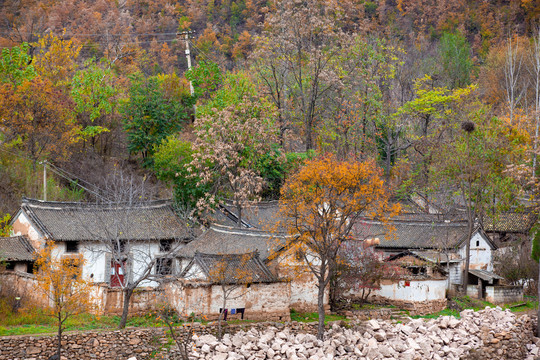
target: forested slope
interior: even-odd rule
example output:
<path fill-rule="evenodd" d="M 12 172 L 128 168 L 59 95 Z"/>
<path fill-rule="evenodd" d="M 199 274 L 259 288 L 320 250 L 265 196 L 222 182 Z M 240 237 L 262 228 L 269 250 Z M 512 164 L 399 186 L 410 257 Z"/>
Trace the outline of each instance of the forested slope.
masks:
<path fill-rule="evenodd" d="M 277 197 L 285 176 L 307 157 L 330 152 L 341 158 L 375 158 L 385 173 L 387 184 L 402 194 L 420 193 L 450 188 L 453 163 L 446 160 L 466 155 L 481 165 L 493 160 L 490 174 L 533 173 L 540 103 L 540 47 L 537 42 L 540 1 L 391 0 L 371 1 L 274 0 L 96 1 L 23 0 L 2 2 L 0 6 L 0 45 L 3 49 L 0 67 L 0 212 L 14 212 L 22 196 L 42 197 L 42 160 L 67 171 L 63 177 L 49 170 L 49 199 L 93 199 L 92 195 L 65 179 L 80 179 L 106 189 L 107 175 L 120 170 L 159 188 L 156 193 L 166 197 L 169 184 L 185 209 L 241 194 L 242 201 Z M 464 120 L 476 125 L 479 154 L 463 153 L 472 140 L 461 127 Z M 194 69 L 188 73 L 183 31 L 191 31 L 189 42 Z M 195 93 L 191 96 L 189 80 L 193 81 Z"/>

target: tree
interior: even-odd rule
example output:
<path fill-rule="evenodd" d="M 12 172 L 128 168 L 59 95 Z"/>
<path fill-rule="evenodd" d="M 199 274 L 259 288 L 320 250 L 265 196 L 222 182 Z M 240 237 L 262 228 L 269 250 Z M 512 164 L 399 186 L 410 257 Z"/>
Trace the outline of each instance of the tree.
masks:
<path fill-rule="evenodd" d="M 333 292 L 334 302 L 338 302 L 343 295 L 352 290 L 359 294 L 359 299 L 362 303 L 366 301 L 372 291 L 380 289 L 380 283 L 382 279 L 388 279 L 389 272 L 389 267 L 372 248 L 364 248 L 362 244 L 357 241 L 345 241 L 339 255 L 339 261 L 333 281 L 335 282 Z"/>
<path fill-rule="evenodd" d="M 33 65 L 31 65 L 32 57 L 28 54 L 30 46 L 28 43 L 23 43 L 8 50 L 7 48 L 2 49 L 0 60 L 0 82 L 8 82 L 15 85 L 19 85 L 24 80 L 30 80 L 36 76 L 36 72 Z"/>
<path fill-rule="evenodd" d="M 470 56 L 471 50 L 470 46 L 466 39 L 462 34 L 445 32 L 441 38 L 439 47 L 442 70 L 442 76 L 447 78 L 448 87 L 451 89 L 461 88 L 469 85 L 473 64 L 472 60 Z"/>
<path fill-rule="evenodd" d="M 176 206 L 179 211 L 187 216 L 195 209 L 198 201 L 203 198 L 210 188 L 210 184 L 205 185 L 199 184 L 201 180 L 199 176 L 194 176 L 187 170 L 188 166 L 193 160 L 193 148 L 191 142 L 183 140 L 176 136 L 168 136 L 156 149 L 154 153 L 154 163 L 153 168 L 157 178 L 165 183 L 173 185 L 174 189 L 174 197 Z"/>
<path fill-rule="evenodd" d="M 443 139 L 444 130 L 448 129 L 446 126 L 459 112 L 455 111 L 461 103 L 471 94 L 476 87 L 475 85 L 471 85 L 465 88 L 461 88 L 453 90 L 449 90 L 445 87 L 435 87 L 428 85 L 432 80 L 431 76 L 427 76 L 416 80 L 414 87 L 415 88 L 416 98 L 406 103 L 398 109 L 394 116 L 409 116 L 413 118 L 411 136 L 414 149 L 419 157 L 419 171 L 420 175 L 419 184 L 425 186 L 429 183 L 429 176 L 430 164 L 432 160 L 432 150 L 437 147 L 439 142 Z"/>
<path fill-rule="evenodd" d="M 286 245 L 290 250 L 300 255 L 303 261 L 316 278 L 318 290 L 318 311 L 319 315 L 318 338 L 322 340 L 324 333 L 324 292 L 336 270 L 338 254 L 343 244 L 349 237 L 356 220 L 359 216 L 378 217 L 384 218 L 386 210 L 397 211 L 397 207 L 388 206 L 389 194 L 381 177 L 382 173 L 373 160 L 360 162 L 352 160 L 339 162 L 334 156 L 326 156 L 310 161 L 285 183 L 280 201 L 280 212 L 284 219 L 281 224 L 291 236 Z"/>
<path fill-rule="evenodd" d="M 100 134 L 110 132 L 111 123 L 106 118 L 112 114 L 116 109 L 118 101 L 117 96 L 120 90 L 113 85 L 115 78 L 113 73 L 110 67 L 103 67 L 97 64 L 93 59 L 85 63 L 86 68 L 78 71 L 74 75 L 71 80 L 71 95 L 75 104 L 75 111 L 77 115 L 77 120 L 81 127 L 80 136 L 85 144 L 89 139 L 93 148 L 95 148 L 97 139 Z"/>
<path fill-rule="evenodd" d="M 249 270 L 252 265 L 250 263 L 256 257 L 258 261 L 258 253 L 247 253 L 245 254 L 229 254 L 217 255 L 221 259 L 217 261 L 209 272 L 208 279 L 211 283 L 219 286 L 222 293 L 222 310 L 219 315 L 218 320 L 218 339 L 222 339 L 223 332 L 222 327 L 222 323 L 227 305 L 228 301 L 242 297 L 249 291 L 248 284 L 256 280 L 253 277 L 253 273 Z M 237 291 L 245 286 L 246 290 Z"/>
<path fill-rule="evenodd" d="M 219 202 L 228 197 L 232 199 L 238 215 L 238 226 L 241 226 L 242 216 L 242 209 L 258 199 L 263 188 L 264 182 L 259 171 L 256 166 L 261 158 L 270 151 L 272 144 L 276 142 L 276 130 L 273 122 L 274 110 L 271 105 L 262 101 L 256 102 L 245 99 L 236 106 L 230 106 L 218 112 L 213 116 L 205 116 L 197 119 L 195 123 L 195 133 L 197 137 L 193 145 L 193 160 L 188 167 L 188 171 L 194 176 L 200 177 L 199 185 L 210 185 L 210 191 L 205 197 L 199 200 L 198 207 L 202 209 L 207 209 L 215 206 Z"/>
<path fill-rule="evenodd" d="M 465 208 L 468 226 L 463 280 L 464 292 L 467 288 L 470 252 L 470 239 L 474 231 L 475 221 L 490 210 L 494 215 L 509 206 L 515 199 L 518 193 L 518 187 L 507 171 L 507 165 L 521 163 L 525 152 L 525 137 L 509 125 L 496 118 L 490 117 L 485 108 L 474 103 L 468 112 L 467 119 L 461 123 L 461 132 L 455 134 L 453 139 L 439 148 L 435 155 L 432 167 L 436 187 L 450 186 L 455 189 L 455 193 Z"/>
<path fill-rule="evenodd" d="M 19 86 L 15 87 L 11 84 L 6 83 L 0 86 L 0 124 L 4 127 L 8 140 L 25 148 L 28 157 L 32 158 L 34 170 L 38 159 L 45 157 L 61 157 L 65 155 L 69 146 L 76 141 L 77 127 L 74 122 L 72 100 L 58 87 L 53 85 L 49 79 L 38 76 L 30 80 L 23 80 Z"/>
<path fill-rule="evenodd" d="M 162 87 L 162 81 L 157 77 L 151 77 L 144 79 L 141 74 L 131 76 L 132 84 L 129 90 L 129 101 L 121 107 L 121 112 L 124 116 L 124 128 L 127 133 L 128 141 L 128 148 L 131 153 L 141 153 L 143 158 L 143 164 L 147 166 L 151 165 L 155 146 L 159 145 L 166 137 L 175 133 L 180 130 L 183 124 L 187 122 L 188 116 L 186 109 L 191 107 L 192 103 L 191 97 L 168 97 Z"/>
<path fill-rule="evenodd" d="M 329 96 L 332 89 L 340 86 L 339 65 L 335 61 L 342 52 L 346 51 L 353 42 L 351 37 L 346 35 L 339 27 L 343 12 L 336 3 L 328 3 L 317 0 L 298 2 L 291 0 L 278 2 L 276 12 L 270 15 L 262 35 L 258 40 L 258 50 L 253 54 L 257 60 L 257 69 L 267 93 L 274 102 L 279 112 L 278 119 L 281 137 L 295 120 L 303 127 L 303 138 L 307 150 L 315 148 L 315 130 L 322 117 L 324 99 Z"/>
<path fill-rule="evenodd" d="M 57 358 L 61 360 L 62 338 L 62 334 L 65 329 L 65 322 L 72 316 L 91 310 L 92 306 L 91 285 L 82 275 L 82 268 L 84 261 L 82 255 L 65 257 L 60 257 L 53 252 L 54 246 L 53 242 L 48 242 L 39 250 L 35 265 L 37 270 L 36 274 L 37 286 L 38 290 L 45 295 L 52 307 L 48 310 L 51 316 L 55 318 L 58 329 L 57 336 Z"/>

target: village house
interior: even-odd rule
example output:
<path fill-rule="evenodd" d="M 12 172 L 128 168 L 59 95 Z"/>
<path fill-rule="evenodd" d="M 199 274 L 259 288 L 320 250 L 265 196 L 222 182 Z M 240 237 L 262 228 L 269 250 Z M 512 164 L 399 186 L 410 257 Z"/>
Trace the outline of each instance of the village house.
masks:
<path fill-rule="evenodd" d="M 84 277 L 91 279 L 95 285 L 102 288 L 98 291 L 102 307 L 106 312 L 115 312 L 121 309 L 122 296 L 120 290 L 130 278 L 142 276 L 149 263 L 152 267 L 151 274 L 140 283 L 140 288 L 150 290 L 146 293 L 140 290 L 136 296 L 151 298 L 151 290 L 159 285 L 157 278 L 174 273 L 178 266 L 170 253 L 192 240 L 193 232 L 175 213 L 170 202 L 165 200 L 144 202 L 132 204 L 105 204 L 44 201 L 24 198 L 20 209 L 11 222 L 14 234 L 26 237 L 33 248 L 39 249 L 48 241 L 52 241 L 54 247 L 53 254 L 58 257 L 67 258 L 81 254 L 84 260 L 81 270 Z M 134 299 L 134 303 L 146 306 L 144 299 Z M 121 254 L 121 258 L 116 257 L 112 254 Z"/>
<path fill-rule="evenodd" d="M 286 286 L 280 285 L 279 296 L 287 301 L 289 308 L 302 312 L 308 312 L 315 311 L 317 306 L 317 290 L 316 283 L 311 273 L 304 268 L 284 247 L 286 234 L 276 233 L 258 229 L 251 223 L 245 223 L 252 227 L 233 227 L 214 223 L 202 234 L 190 243 L 178 250 L 176 254 L 179 263 L 183 269 L 191 265 L 197 253 L 211 254 L 220 256 L 229 255 L 240 255 L 251 252 L 256 252 L 261 262 L 273 275 L 277 282 L 281 283 L 285 281 Z M 257 288 L 269 287 L 266 285 L 262 285 Z M 257 292 L 253 289 L 252 293 Z"/>
<path fill-rule="evenodd" d="M 181 314 L 201 314 L 210 319 L 216 319 L 222 312 L 225 319 L 272 320 L 281 321 L 290 319 L 290 283 L 286 281 L 279 281 L 259 257 L 258 251 L 242 254 L 205 254 L 197 252 L 182 273 L 179 280 L 168 283 L 166 288 L 173 307 Z"/>
<path fill-rule="evenodd" d="M 384 282 L 378 295 L 398 300 L 430 301 L 438 299 L 443 299 L 446 295 L 444 289 L 454 292 L 459 291 L 464 271 L 467 240 L 470 245 L 470 257 L 467 294 L 476 297 L 485 298 L 497 301 L 500 296 L 496 295 L 489 297 L 489 294 L 511 292 L 514 296 L 515 301 L 522 299 L 523 293 L 514 288 L 498 286 L 502 278 L 493 272 L 493 266 L 494 254 L 498 247 L 480 226 L 476 226 L 469 240 L 467 222 L 460 220 L 442 220 L 438 215 L 430 214 L 407 214 L 388 224 L 366 219 L 358 222 L 355 229 L 357 237 L 361 239 L 379 239 L 375 248 L 383 254 L 383 258 L 391 261 L 401 257 L 413 257 L 423 262 L 423 266 L 403 266 L 409 270 L 409 278 Z M 429 269 L 435 266 L 444 271 L 445 279 L 435 279 Z M 430 285 L 426 282 L 437 282 Z M 493 290 L 493 285 L 498 288 Z"/>

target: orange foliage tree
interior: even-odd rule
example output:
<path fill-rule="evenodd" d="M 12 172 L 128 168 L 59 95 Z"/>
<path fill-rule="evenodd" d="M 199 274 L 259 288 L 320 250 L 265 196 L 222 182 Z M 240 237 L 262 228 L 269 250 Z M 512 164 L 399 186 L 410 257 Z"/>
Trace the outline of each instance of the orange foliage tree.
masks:
<path fill-rule="evenodd" d="M 66 320 L 70 317 L 91 310 L 92 308 L 91 286 L 89 282 L 84 279 L 82 275 L 82 267 L 85 261 L 80 254 L 76 256 L 62 257 L 54 254 L 54 244 L 49 242 L 38 252 L 37 260 L 35 264 L 37 269 L 36 276 L 38 290 L 48 299 L 51 306 L 48 310 L 50 316 L 54 317 L 58 327 L 57 358 L 61 360 L 62 335 Z"/>
<path fill-rule="evenodd" d="M 324 293 L 338 264 L 338 253 L 343 244 L 350 236 L 353 226 L 359 216 L 384 219 L 387 215 L 400 209 L 388 204 L 389 194 L 382 178 L 382 171 L 372 159 L 361 162 L 353 160 L 339 161 L 333 154 L 310 161 L 285 183 L 280 202 L 280 211 L 283 216 L 282 224 L 286 229 L 290 236 L 286 247 L 296 253 L 303 261 L 316 278 L 318 290 L 318 311 L 319 315 L 318 338 L 322 340 L 324 333 Z"/>
<path fill-rule="evenodd" d="M 46 156 L 63 156 L 71 143 L 75 141 L 76 127 L 74 121 L 73 102 L 61 89 L 51 83 L 48 79 L 38 76 L 31 80 L 24 80 L 21 85 L 16 87 L 11 84 L 7 83 L 0 86 L 0 126 L 6 129 L 7 140 L 23 147 L 33 162 L 34 169 L 39 158 Z"/>

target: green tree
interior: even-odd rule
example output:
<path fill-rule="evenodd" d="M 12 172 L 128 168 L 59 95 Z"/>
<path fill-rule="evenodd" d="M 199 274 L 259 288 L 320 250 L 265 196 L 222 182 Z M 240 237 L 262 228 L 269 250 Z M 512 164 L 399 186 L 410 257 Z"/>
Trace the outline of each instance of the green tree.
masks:
<path fill-rule="evenodd" d="M 195 208 L 198 200 L 202 198 L 209 189 L 209 184 L 205 185 L 200 184 L 201 179 L 197 176 L 192 176 L 186 168 L 193 161 L 193 148 L 190 142 L 182 140 L 176 136 L 172 135 L 163 141 L 160 145 L 156 147 L 154 154 L 154 164 L 153 168 L 157 178 L 166 183 L 173 186 L 175 203 L 178 209 L 183 213 L 188 214 Z"/>
<path fill-rule="evenodd" d="M 432 166 L 433 182 L 435 188 L 447 187 L 452 189 L 465 207 L 468 224 L 468 240 L 472 235 L 476 220 L 489 211 L 494 215 L 512 204 L 516 199 L 519 189 L 517 184 L 507 171 L 507 165 L 523 163 L 526 147 L 526 140 L 524 136 L 510 125 L 495 117 L 490 116 L 481 104 L 475 103 L 470 107 L 466 120 L 454 127 L 455 136 L 445 144 L 442 144 L 434 154 Z M 470 247 L 470 241 L 467 241 L 463 282 L 465 292 L 468 284 L 468 278 Z"/>
<path fill-rule="evenodd" d="M 113 85 L 114 81 L 114 75 L 110 67 L 102 67 L 92 59 L 85 63 L 86 68 L 76 72 L 71 81 L 71 95 L 75 103 L 75 109 L 78 121 L 81 126 L 80 136 L 84 142 L 89 140 L 94 148 L 98 137 L 102 133 L 110 132 L 110 125 L 106 118 L 113 113 L 118 101 L 117 97 L 119 90 Z"/>
<path fill-rule="evenodd" d="M 143 158 L 143 165 L 150 166 L 155 149 L 166 137 L 179 131 L 189 118 L 186 109 L 192 106 L 192 98 L 188 96 L 177 97 L 172 94 L 167 94 L 162 87 L 163 79 L 156 77 L 143 78 L 140 73 L 131 77 L 132 84 L 129 90 L 129 101 L 121 107 L 121 112 L 124 116 L 124 127 L 128 137 L 128 148 L 131 153 L 141 153 Z"/>
<path fill-rule="evenodd" d="M 32 64 L 32 58 L 29 54 L 30 47 L 28 43 L 22 43 L 21 45 L 12 47 L 11 49 L 6 48 L 2 49 L 0 60 L 0 82 L 8 82 L 18 86 L 24 80 L 31 80 L 36 76 L 36 72 Z"/>
<path fill-rule="evenodd" d="M 471 48 L 466 38 L 461 33 L 452 33 L 444 32 L 441 38 L 439 48 L 439 54 L 441 70 L 441 74 L 447 81 L 448 86 L 450 89 L 454 89 L 468 86 L 471 82 L 471 77 L 474 63 L 471 58 Z"/>

